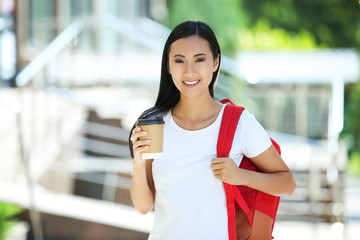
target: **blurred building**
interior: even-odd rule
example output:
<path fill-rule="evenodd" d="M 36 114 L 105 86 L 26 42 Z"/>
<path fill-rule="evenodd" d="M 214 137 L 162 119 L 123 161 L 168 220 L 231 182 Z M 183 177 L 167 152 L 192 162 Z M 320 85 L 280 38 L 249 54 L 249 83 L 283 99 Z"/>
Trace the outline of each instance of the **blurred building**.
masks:
<path fill-rule="evenodd" d="M 0 81 L 1 85 L 10 85 L 14 79 L 16 72 L 16 47 L 15 24 L 15 0 L 2 0 L 0 3 Z"/>
<path fill-rule="evenodd" d="M 16 30 L 18 42 L 18 49 L 19 69 L 23 68 L 30 61 L 43 49 L 63 30 L 76 19 L 83 17 L 111 15 L 119 17 L 129 22 L 135 22 L 140 18 L 144 17 L 160 21 L 164 21 L 167 13 L 164 0 L 108 0 L 104 1 L 96 0 L 37 0 L 17 0 L 16 15 Z M 91 42 L 96 41 L 90 32 L 81 36 L 82 41 L 86 42 L 82 45 L 82 49 L 93 50 Z M 105 43 L 100 43 L 98 47 L 112 51 L 118 48 L 117 37 L 113 41 L 109 41 Z"/>

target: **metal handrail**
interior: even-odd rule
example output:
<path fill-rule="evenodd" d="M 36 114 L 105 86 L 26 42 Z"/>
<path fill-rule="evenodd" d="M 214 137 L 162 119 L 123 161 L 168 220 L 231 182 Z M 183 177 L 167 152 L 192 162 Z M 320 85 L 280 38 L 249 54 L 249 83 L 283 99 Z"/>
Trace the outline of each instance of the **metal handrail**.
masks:
<path fill-rule="evenodd" d="M 131 24 L 121 19 L 111 16 L 103 16 L 99 17 L 87 17 L 81 18 L 73 22 L 60 33 L 39 55 L 18 74 L 15 81 L 16 81 L 17 86 L 22 87 L 28 84 L 47 64 L 69 44 L 86 28 L 94 28 L 98 26 L 103 26 L 115 31 L 153 50 L 161 52 L 162 51 L 162 47 L 158 40 L 153 38 L 152 36 L 140 30 Z"/>
<path fill-rule="evenodd" d="M 31 62 L 18 74 L 16 78 L 16 82 L 17 86 L 22 87 L 28 84 L 36 75 L 38 73 L 59 53 L 84 29 L 84 25 L 81 20 L 77 20 L 71 24 L 52 41 L 35 59 Z"/>
<path fill-rule="evenodd" d="M 94 28 L 100 26 L 105 27 L 123 35 L 134 41 L 143 45 L 154 51 L 161 53 L 163 49 L 163 43 L 165 39 L 154 38 L 153 35 L 143 31 L 134 25 L 129 23 L 126 21 L 110 15 L 94 17 L 84 17 L 77 20 L 72 23 L 61 32 L 39 55 L 18 74 L 15 81 L 16 81 L 17 86 L 22 87 L 26 85 L 58 54 L 70 43 L 86 28 Z M 222 71 L 227 73 L 240 79 L 244 79 L 244 76 L 238 71 L 237 62 L 228 57 L 222 55 L 222 63 L 221 67 Z M 163 26 L 161 29 L 158 25 L 156 29 L 164 30 L 164 36 L 171 31 Z M 147 23 L 159 25 L 159 24 L 147 19 Z"/>

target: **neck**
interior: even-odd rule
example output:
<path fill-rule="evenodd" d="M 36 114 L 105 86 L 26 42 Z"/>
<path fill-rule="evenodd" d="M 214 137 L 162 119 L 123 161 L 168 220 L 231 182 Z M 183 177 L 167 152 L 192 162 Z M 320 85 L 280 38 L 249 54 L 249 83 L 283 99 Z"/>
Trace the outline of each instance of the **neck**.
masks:
<path fill-rule="evenodd" d="M 219 108 L 220 104 L 218 103 L 209 95 L 208 97 L 204 98 L 198 98 L 194 99 L 192 98 L 188 98 L 181 96 L 179 101 L 177 105 L 175 106 L 173 110 L 173 114 L 181 118 L 195 121 L 200 119 L 205 118 L 213 113 L 214 109 L 215 109 Z"/>

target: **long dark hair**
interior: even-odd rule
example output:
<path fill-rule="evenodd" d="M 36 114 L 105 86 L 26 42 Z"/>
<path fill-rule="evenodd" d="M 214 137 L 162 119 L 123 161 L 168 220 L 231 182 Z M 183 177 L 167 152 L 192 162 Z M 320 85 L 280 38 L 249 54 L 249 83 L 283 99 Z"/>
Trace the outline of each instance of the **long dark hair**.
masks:
<path fill-rule="evenodd" d="M 167 112 L 173 108 L 177 104 L 180 99 L 180 93 L 174 84 L 171 76 L 168 70 L 170 45 L 178 39 L 194 35 L 199 36 L 208 41 L 214 60 L 219 56 L 219 64 L 217 70 L 213 74 L 212 80 L 209 86 L 209 92 L 212 98 L 214 98 L 214 90 L 220 67 L 221 59 L 221 54 L 220 47 L 214 32 L 213 31 L 210 26 L 203 22 L 197 21 L 186 21 L 176 26 L 170 34 L 165 44 L 162 57 L 160 83 L 158 95 L 154 107 L 148 109 L 141 114 L 139 118 L 146 118 Z M 131 137 L 132 131 L 135 127 L 135 123 L 131 130 L 129 138 L 129 146 L 131 157 L 134 157 L 133 153 Z"/>

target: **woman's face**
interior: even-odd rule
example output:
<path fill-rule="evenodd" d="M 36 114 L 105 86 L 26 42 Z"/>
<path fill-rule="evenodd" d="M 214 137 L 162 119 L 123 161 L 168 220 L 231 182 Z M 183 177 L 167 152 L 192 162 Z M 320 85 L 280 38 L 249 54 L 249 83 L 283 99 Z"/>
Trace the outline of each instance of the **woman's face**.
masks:
<path fill-rule="evenodd" d="M 218 67 L 219 58 L 215 59 L 212 53 L 208 41 L 196 35 L 185 37 L 186 38 L 181 38 L 172 43 L 170 47 L 169 58 L 169 72 L 172 76 L 173 81 L 175 85 L 180 92 L 182 96 L 191 97 L 196 97 L 203 94 L 209 94 L 209 90 L 208 87 L 211 82 L 213 74 L 217 69 Z"/>

